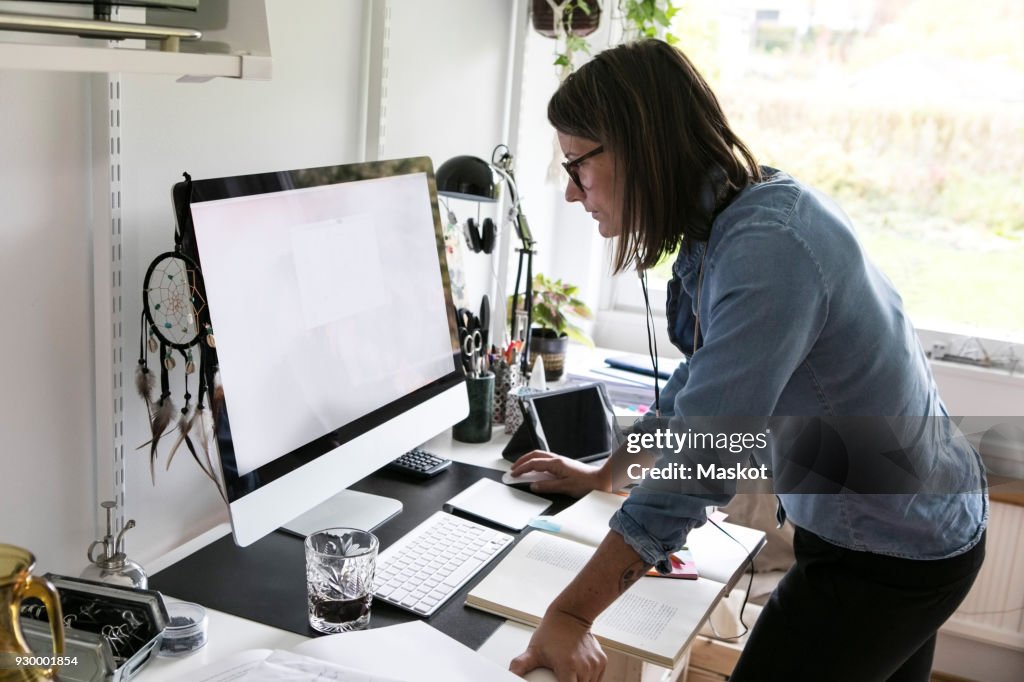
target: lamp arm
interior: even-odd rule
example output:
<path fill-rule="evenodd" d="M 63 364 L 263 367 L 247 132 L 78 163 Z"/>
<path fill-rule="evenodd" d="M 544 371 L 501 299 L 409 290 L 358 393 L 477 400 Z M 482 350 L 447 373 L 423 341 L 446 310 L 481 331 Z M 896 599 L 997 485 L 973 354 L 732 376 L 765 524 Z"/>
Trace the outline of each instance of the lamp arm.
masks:
<path fill-rule="evenodd" d="M 508 183 L 511 191 L 513 208 L 515 208 L 517 212 L 521 212 L 516 182 L 513 175 L 497 164 L 491 163 L 490 165 L 493 170 L 501 175 Z"/>
<path fill-rule="evenodd" d="M 495 161 L 493 153 L 490 165 L 507 183 L 510 189 L 512 204 L 511 212 L 516 223 L 518 235 L 523 243 L 519 251 L 519 264 L 516 277 L 515 291 L 512 304 L 513 320 L 518 309 L 518 296 L 524 256 L 526 260 L 526 279 L 523 306 L 527 316 L 523 350 L 521 360 L 521 369 L 523 377 L 529 377 L 530 369 L 528 361 L 530 348 L 532 320 L 533 286 L 532 287 L 533 271 L 534 241 L 520 203 L 518 189 L 511 166 L 512 158 L 510 153 L 506 153 L 499 161 Z M 495 153 L 502 147 L 500 144 Z"/>
<path fill-rule="evenodd" d="M 528 246 L 524 246 L 527 260 L 527 270 L 526 289 L 524 295 L 524 305 L 527 315 L 527 322 L 524 345 L 521 360 L 521 374 L 525 377 L 529 377 L 531 372 L 531 368 L 529 364 L 529 357 L 532 333 L 532 322 L 533 290 L 532 286 L 533 272 L 533 259 L 534 251 Z"/>
<path fill-rule="evenodd" d="M 518 229 L 517 231 L 523 243 L 523 248 L 532 249 L 534 242 L 524 213 L 519 200 L 519 195 L 516 182 L 512 172 L 495 163 L 491 162 L 491 167 L 503 177 L 509 185 L 512 202 L 513 217 L 517 224 Z"/>

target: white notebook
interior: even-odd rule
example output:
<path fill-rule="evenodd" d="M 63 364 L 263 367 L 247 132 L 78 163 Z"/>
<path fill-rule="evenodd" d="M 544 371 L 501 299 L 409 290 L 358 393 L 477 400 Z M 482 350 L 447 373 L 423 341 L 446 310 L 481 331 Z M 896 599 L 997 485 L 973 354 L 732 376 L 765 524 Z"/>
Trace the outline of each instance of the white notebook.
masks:
<path fill-rule="evenodd" d="M 482 479 L 450 499 L 445 504 L 445 509 L 456 509 L 463 512 L 492 522 L 515 531 L 521 530 L 527 526 L 530 520 L 544 512 L 552 504 L 548 500 L 524 491 L 515 489 L 490 479 Z"/>

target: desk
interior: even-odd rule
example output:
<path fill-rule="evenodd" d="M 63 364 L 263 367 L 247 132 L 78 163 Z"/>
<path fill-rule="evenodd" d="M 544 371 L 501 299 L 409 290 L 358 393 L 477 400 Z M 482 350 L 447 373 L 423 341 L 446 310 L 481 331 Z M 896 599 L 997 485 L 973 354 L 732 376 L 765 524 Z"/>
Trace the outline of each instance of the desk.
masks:
<path fill-rule="evenodd" d="M 177 598 L 195 602 L 230 614 L 305 636 L 315 636 L 319 634 L 308 626 L 306 604 L 305 558 L 302 539 L 282 531 L 277 531 L 245 548 L 237 547 L 230 536 L 222 538 L 150 577 L 150 587 Z M 375 530 L 383 550 L 440 508 L 445 501 L 481 478 L 500 480 L 501 472 L 455 461 L 446 473 L 423 482 L 415 481 L 387 471 L 378 471 L 352 486 L 353 490 L 401 499 L 405 505 L 402 513 Z M 501 623 L 503 619 L 463 606 L 469 590 L 482 578 L 482 573 L 461 589 L 429 622 L 434 627 L 473 649 L 478 648 Z M 373 605 L 370 627 L 382 627 L 414 620 L 417 616 L 377 600 Z M 570 497 L 553 498 L 555 511 L 572 504 Z"/>
<path fill-rule="evenodd" d="M 216 623 L 224 623 L 219 633 L 212 630 L 208 653 L 196 655 L 212 660 L 231 652 L 226 648 L 218 651 L 215 637 L 226 635 L 225 629 L 243 625 L 253 631 L 251 644 L 232 635 L 230 646 L 236 649 L 263 646 L 287 648 L 291 637 L 317 636 L 307 623 L 304 552 L 301 539 L 279 530 L 246 548 L 237 547 L 230 536 L 219 539 L 150 577 L 150 587 L 176 598 L 197 602 L 218 612 Z M 423 448 L 455 461 L 446 473 L 421 483 L 381 470 L 352 486 L 354 490 L 402 499 L 404 512 L 375 531 L 384 549 L 438 509 L 448 499 L 481 478 L 500 479 L 501 471 L 511 465 L 499 455 L 508 438 L 498 429 L 492 442 L 476 446 L 453 442 L 447 432 L 426 443 Z M 502 625 L 504 619 L 464 606 L 467 593 L 483 578 L 483 572 L 467 584 L 427 623 L 473 649 L 477 649 Z M 374 602 L 370 627 L 380 627 L 406 622 L 418 617 L 384 603 Z M 166 680 L 181 674 L 176 666 L 162 662 L 152 671 Z M 570 498 L 554 496 L 552 514 L 574 502 Z M 152 682 L 145 672 L 140 682 Z M 735 565 L 738 573 L 743 561 Z M 529 529 L 517 535 L 519 540 Z"/>
<path fill-rule="evenodd" d="M 157 656 L 138 674 L 137 682 L 170 682 L 184 678 L 194 671 L 241 651 L 258 648 L 275 649 L 289 649 L 306 639 L 306 637 L 241 618 L 212 609 L 207 609 L 208 623 L 208 642 L 202 649 L 188 656 L 171 658 Z"/>

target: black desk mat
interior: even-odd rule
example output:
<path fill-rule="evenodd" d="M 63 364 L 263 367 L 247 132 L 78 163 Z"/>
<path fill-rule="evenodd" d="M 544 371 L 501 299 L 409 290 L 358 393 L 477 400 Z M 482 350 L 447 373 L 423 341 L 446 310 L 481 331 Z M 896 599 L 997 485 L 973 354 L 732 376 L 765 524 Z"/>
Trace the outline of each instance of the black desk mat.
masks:
<path fill-rule="evenodd" d="M 303 540 L 280 529 L 245 548 L 237 547 L 229 534 L 149 578 L 149 587 L 173 597 L 195 602 L 220 611 L 306 636 L 321 635 L 308 626 Z M 443 503 L 481 478 L 500 480 L 502 472 L 456 462 L 447 471 L 431 479 L 420 481 L 387 471 L 378 471 L 352 486 L 351 490 L 397 498 L 405 504 L 402 513 L 375 530 L 383 550 L 442 507 Z M 475 650 L 489 638 L 505 619 L 465 606 L 466 595 L 487 573 L 486 568 L 454 595 L 443 608 L 426 620 L 430 625 Z M 370 628 L 383 627 L 415 620 L 419 617 L 375 599 L 372 605 Z M 572 503 L 571 498 L 552 496 L 553 505 L 546 513 L 555 513 Z M 530 528 L 516 536 L 517 543 Z"/>

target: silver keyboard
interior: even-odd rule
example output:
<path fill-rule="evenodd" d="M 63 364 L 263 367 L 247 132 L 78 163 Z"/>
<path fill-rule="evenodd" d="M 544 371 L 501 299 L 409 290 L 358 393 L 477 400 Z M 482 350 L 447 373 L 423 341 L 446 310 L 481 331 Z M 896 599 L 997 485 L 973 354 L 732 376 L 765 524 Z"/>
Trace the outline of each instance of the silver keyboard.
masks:
<path fill-rule="evenodd" d="M 445 512 L 439 511 L 402 537 L 378 556 L 375 577 L 375 598 L 419 615 L 430 616 L 466 583 L 513 542 L 513 536 Z"/>

